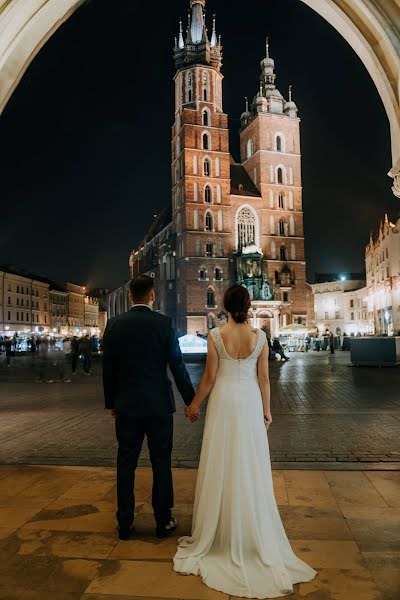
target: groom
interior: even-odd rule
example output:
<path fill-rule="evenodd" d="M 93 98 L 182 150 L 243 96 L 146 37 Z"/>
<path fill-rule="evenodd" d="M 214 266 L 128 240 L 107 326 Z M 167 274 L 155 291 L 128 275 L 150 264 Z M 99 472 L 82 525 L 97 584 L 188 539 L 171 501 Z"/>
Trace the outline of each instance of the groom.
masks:
<path fill-rule="evenodd" d="M 128 540 L 132 529 L 135 508 L 134 487 L 135 472 L 145 435 L 147 439 L 153 474 L 152 502 L 156 524 L 156 536 L 162 540 L 176 530 L 178 524 L 171 511 L 174 504 L 171 459 L 173 439 L 173 414 L 176 410 L 172 387 L 167 371 L 168 365 L 186 406 L 192 402 L 195 392 L 184 364 L 171 319 L 152 310 L 155 299 L 154 279 L 143 275 L 130 283 L 130 293 L 134 306 L 129 312 L 116 317 L 109 321 L 104 334 L 103 347 L 103 382 L 106 408 L 115 419 L 118 444 L 118 456 L 117 461 L 118 531 L 120 540 Z"/>

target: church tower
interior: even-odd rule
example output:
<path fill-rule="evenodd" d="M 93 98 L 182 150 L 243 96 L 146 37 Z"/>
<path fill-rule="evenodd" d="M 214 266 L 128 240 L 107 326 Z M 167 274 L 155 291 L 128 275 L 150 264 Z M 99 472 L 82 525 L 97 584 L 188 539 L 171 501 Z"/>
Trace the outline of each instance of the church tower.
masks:
<path fill-rule="evenodd" d="M 206 331 L 223 308 L 223 294 L 229 283 L 229 257 L 231 253 L 230 168 L 228 117 L 223 111 L 222 87 L 223 77 L 221 72 L 222 60 L 221 38 L 217 37 L 215 16 L 213 20 L 211 38 L 206 27 L 205 0 L 191 0 L 188 24 L 185 33 L 181 21 L 179 25 L 179 35 L 175 41 L 174 59 L 177 71 L 175 77 L 175 121 L 172 132 L 172 195 L 173 229 L 176 236 L 177 312 L 177 329 L 180 334 Z"/>
<path fill-rule="evenodd" d="M 269 281 L 273 287 L 274 300 L 282 303 L 280 307 L 279 323 L 281 327 L 287 324 L 305 322 L 307 317 L 307 293 L 302 198 L 301 154 L 300 143 L 300 121 L 296 104 L 292 101 L 292 93 L 290 88 L 287 102 L 276 86 L 275 63 L 270 56 L 268 39 L 266 49 L 266 57 L 262 60 L 259 90 L 251 105 L 246 100 L 246 109 L 241 118 L 241 160 L 247 172 L 259 189 L 262 199 L 260 243 L 264 259 L 264 265 Z"/>

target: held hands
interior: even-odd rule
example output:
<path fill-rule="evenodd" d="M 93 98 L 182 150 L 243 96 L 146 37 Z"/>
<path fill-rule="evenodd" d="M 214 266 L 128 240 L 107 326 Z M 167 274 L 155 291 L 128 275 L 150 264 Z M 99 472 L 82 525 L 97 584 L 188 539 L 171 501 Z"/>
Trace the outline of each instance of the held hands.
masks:
<path fill-rule="evenodd" d="M 116 412 L 115 409 L 110 409 L 112 410 L 107 410 L 107 413 L 111 418 L 115 420 L 116 416 Z"/>
<path fill-rule="evenodd" d="M 192 423 L 197 422 L 200 416 L 200 409 L 193 402 L 191 405 L 186 407 L 185 410 L 185 415 Z"/>
<path fill-rule="evenodd" d="M 266 429 L 268 430 L 272 422 L 272 416 L 270 411 L 265 411 L 264 414 L 264 421 Z"/>

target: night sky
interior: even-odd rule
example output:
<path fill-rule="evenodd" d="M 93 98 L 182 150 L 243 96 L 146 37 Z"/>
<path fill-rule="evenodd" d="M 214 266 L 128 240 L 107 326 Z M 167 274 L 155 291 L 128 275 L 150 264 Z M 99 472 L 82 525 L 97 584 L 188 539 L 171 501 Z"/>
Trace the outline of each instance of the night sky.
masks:
<path fill-rule="evenodd" d="M 172 47 L 179 16 L 185 17 L 190 0 L 143 2 L 121 0 L 92 0 L 79 9 L 45 46 L 26 73 L 0 119 L 1 189 L 0 262 L 22 266 L 57 280 L 113 288 L 127 279 L 129 252 L 139 243 L 155 211 L 170 203 L 170 137 L 174 106 Z M 389 124 L 377 90 L 359 58 L 333 28 L 299 0 L 236 2 L 207 0 L 208 21 L 215 12 L 224 47 L 224 109 L 230 116 L 232 152 L 237 159 L 239 119 L 246 95 L 253 97 L 258 90 L 259 62 L 264 57 L 265 35 L 270 35 L 271 53 L 277 64 L 277 86 L 286 97 L 288 85 L 292 84 L 302 123 L 303 178 L 307 260 L 310 280 L 314 272 L 363 271 L 363 251 L 371 228 L 375 229 L 386 210 L 395 216 L 400 206 L 391 192 L 391 181 L 386 175 L 391 166 Z"/>

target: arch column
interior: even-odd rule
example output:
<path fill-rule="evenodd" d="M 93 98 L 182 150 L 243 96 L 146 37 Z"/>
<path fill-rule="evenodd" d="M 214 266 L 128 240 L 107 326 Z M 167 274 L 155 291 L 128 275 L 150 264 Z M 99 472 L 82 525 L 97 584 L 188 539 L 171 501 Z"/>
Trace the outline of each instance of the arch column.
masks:
<path fill-rule="evenodd" d="M 399 3 L 395 0 L 301 0 L 331 24 L 349 44 L 360 58 L 373 80 L 384 105 L 390 125 L 393 166 L 387 174 L 395 180 L 393 192 L 400 195 L 400 44 L 400 10 Z"/>

